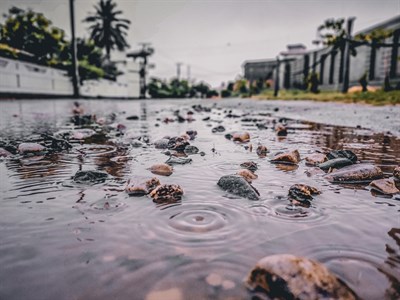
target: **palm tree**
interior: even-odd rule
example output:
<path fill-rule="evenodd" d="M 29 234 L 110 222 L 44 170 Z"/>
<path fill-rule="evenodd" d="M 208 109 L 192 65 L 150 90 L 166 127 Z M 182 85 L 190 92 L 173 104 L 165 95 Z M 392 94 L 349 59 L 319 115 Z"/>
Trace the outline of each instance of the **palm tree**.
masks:
<path fill-rule="evenodd" d="M 111 50 L 116 48 L 121 52 L 129 46 L 125 38 L 127 34 L 125 30 L 129 29 L 130 20 L 118 18 L 118 15 L 122 14 L 122 10 L 115 10 L 117 4 L 110 0 L 101 0 L 98 4 L 94 6 L 96 13 L 85 18 L 83 22 L 93 23 L 89 28 L 91 32 L 91 39 L 94 40 L 95 44 L 99 47 L 106 50 L 106 57 L 109 61 Z"/>

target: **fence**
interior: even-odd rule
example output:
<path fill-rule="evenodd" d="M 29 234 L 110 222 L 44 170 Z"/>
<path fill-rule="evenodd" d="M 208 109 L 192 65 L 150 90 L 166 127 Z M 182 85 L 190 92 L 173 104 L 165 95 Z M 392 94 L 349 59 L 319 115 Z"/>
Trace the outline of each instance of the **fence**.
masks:
<path fill-rule="evenodd" d="M 295 88 L 303 85 L 305 79 L 310 72 L 315 72 L 319 74 L 320 85 L 322 89 L 338 90 L 344 79 L 344 53 L 339 49 L 334 49 L 330 47 L 308 52 L 294 57 L 289 57 L 283 60 L 279 69 L 280 86 L 284 88 Z M 367 73 L 369 81 L 371 85 L 382 85 L 387 75 L 395 83 L 400 82 L 400 47 L 399 43 L 400 29 L 396 29 L 392 37 L 387 39 L 382 43 L 374 46 L 368 43 L 356 45 L 356 56 L 350 56 L 349 77 L 350 86 L 359 84 L 358 81 L 363 74 Z"/>

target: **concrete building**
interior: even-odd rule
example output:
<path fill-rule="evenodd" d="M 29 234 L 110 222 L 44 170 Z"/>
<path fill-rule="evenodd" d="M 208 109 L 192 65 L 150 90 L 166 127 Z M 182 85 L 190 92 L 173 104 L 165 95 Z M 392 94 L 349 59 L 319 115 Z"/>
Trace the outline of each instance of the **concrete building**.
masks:
<path fill-rule="evenodd" d="M 259 80 L 264 80 L 272 79 L 273 72 L 276 67 L 277 63 L 278 62 L 274 59 L 269 59 L 265 60 L 255 60 L 245 61 L 242 66 L 242 67 L 244 71 L 244 78 L 251 82 Z"/>

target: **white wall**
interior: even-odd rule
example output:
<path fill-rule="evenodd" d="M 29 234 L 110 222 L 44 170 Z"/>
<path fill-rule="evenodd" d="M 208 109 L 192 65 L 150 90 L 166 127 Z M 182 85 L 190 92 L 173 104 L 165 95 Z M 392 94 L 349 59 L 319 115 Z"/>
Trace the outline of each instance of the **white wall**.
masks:
<path fill-rule="evenodd" d="M 71 81 L 67 75 L 66 71 L 56 69 L 42 66 L 36 64 L 0 57 L 0 92 L 5 93 L 15 93 L 46 94 L 69 95 L 73 94 L 73 89 Z"/>
<path fill-rule="evenodd" d="M 68 96 L 73 95 L 73 88 L 71 79 L 67 76 L 67 72 L 62 70 L 56 69 L 22 61 L 0 57 L 0 93 L 31 94 L 63 95 Z M 116 82 L 103 79 L 86 81 L 80 88 L 80 92 L 82 96 L 99 97 L 110 97 L 139 98 L 139 67 L 137 63 L 133 62 L 127 62 L 126 64 L 117 66 L 124 72 L 124 75 L 119 76 Z"/>

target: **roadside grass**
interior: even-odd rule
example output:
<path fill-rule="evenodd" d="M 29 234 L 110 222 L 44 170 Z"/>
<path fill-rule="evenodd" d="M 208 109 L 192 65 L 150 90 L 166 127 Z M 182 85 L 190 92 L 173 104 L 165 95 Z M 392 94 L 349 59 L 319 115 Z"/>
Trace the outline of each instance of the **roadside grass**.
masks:
<path fill-rule="evenodd" d="M 373 105 L 391 105 L 400 104 L 400 90 L 385 92 L 381 90 L 376 91 L 372 92 L 357 92 L 344 94 L 337 92 L 326 91 L 322 91 L 316 94 L 305 91 L 299 90 L 280 90 L 277 98 L 273 96 L 273 90 L 264 90 L 261 94 L 253 96 L 253 98 L 261 100 L 309 100 L 325 102 L 334 101 L 332 102 L 355 103 L 363 103 Z"/>

